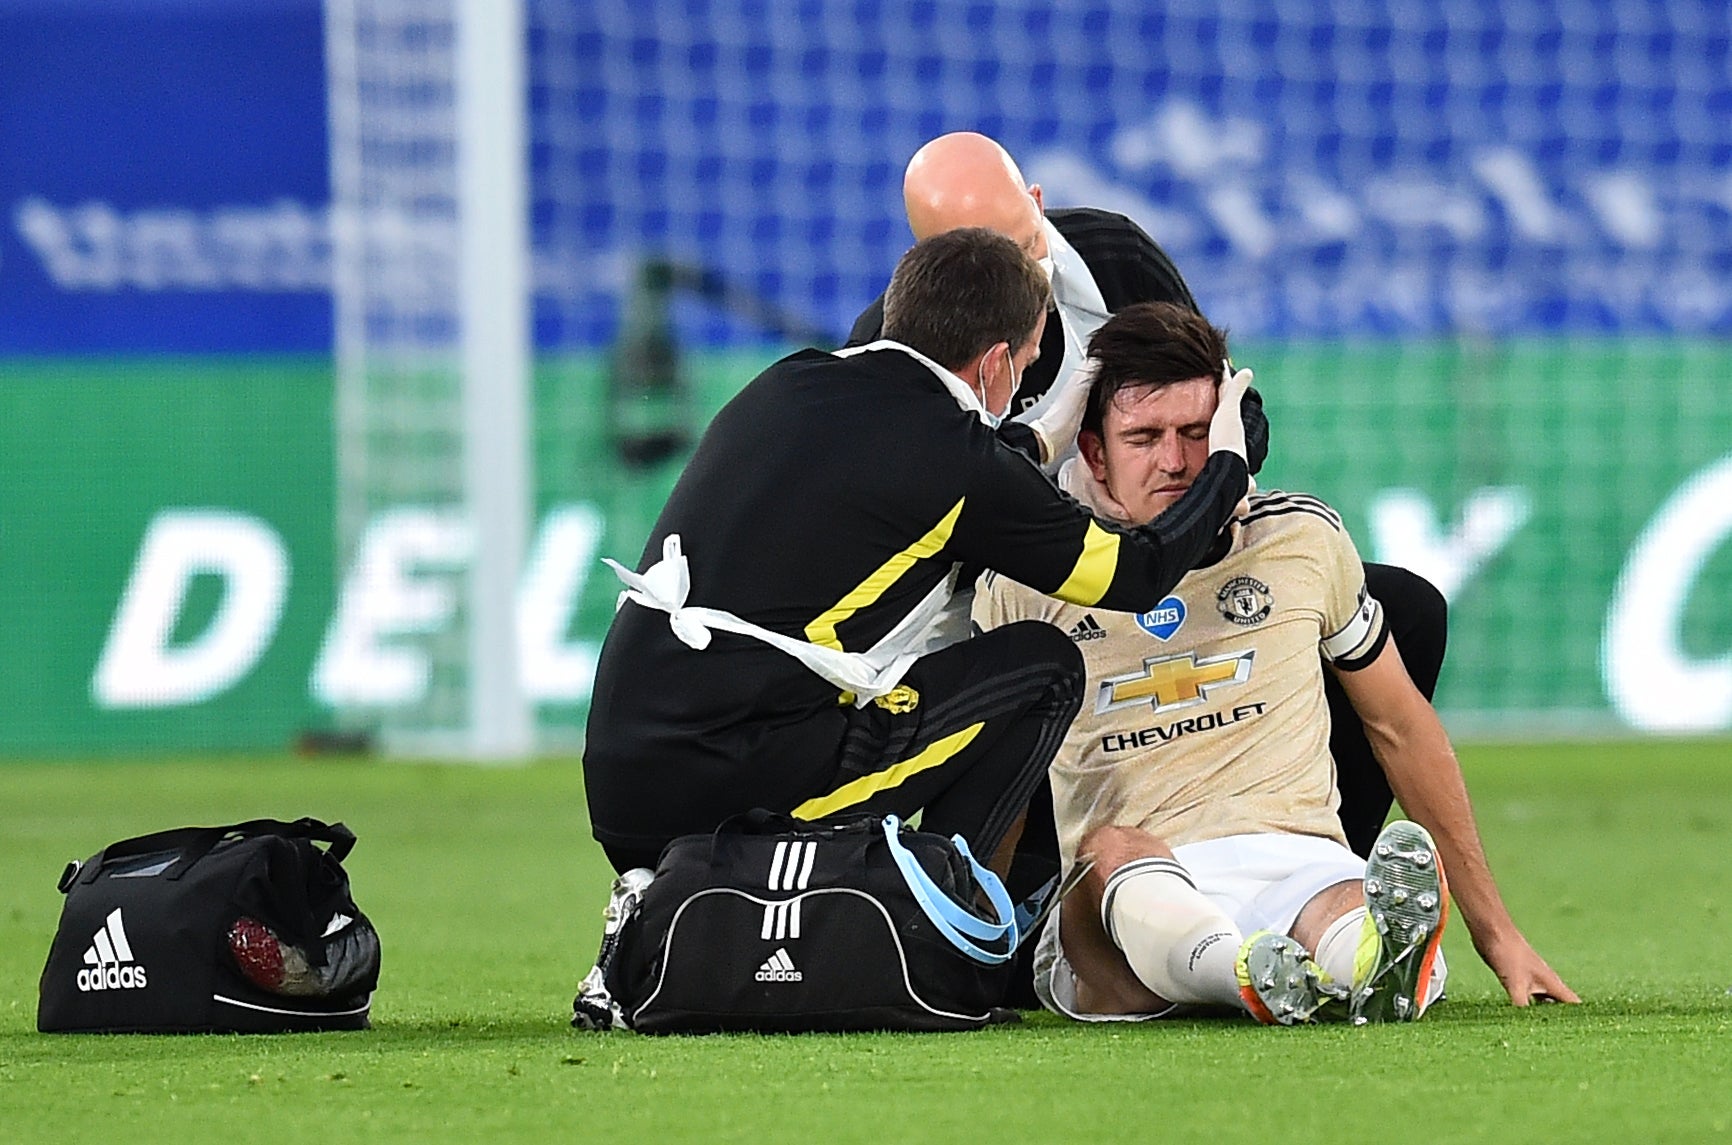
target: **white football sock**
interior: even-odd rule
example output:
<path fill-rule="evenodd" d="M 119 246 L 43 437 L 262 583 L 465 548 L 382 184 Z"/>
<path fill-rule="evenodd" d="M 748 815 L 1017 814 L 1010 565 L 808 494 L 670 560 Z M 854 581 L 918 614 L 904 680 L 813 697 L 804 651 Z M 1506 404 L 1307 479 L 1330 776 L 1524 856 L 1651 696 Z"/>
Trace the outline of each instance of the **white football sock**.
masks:
<path fill-rule="evenodd" d="M 1356 959 L 1361 933 L 1368 910 L 1362 905 L 1349 911 L 1337 919 L 1324 931 L 1313 954 L 1314 961 L 1340 985 L 1348 988 L 1354 985 Z"/>
<path fill-rule="evenodd" d="M 1244 937 L 1228 916 L 1197 890 L 1186 869 L 1172 858 L 1152 857 L 1133 861 L 1119 868 L 1108 881 L 1102 899 L 1102 920 L 1109 937 L 1125 955 L 1138 980 L 1160 997 L 1174 1003 L 1227 1005 L 1242 1008 L 1234 965 Z"/>
<path fill-rule="evenodd" d="M 1357 956 L 1368 912 L 1366 907 L 1360 906 L 1349 911 L 1330 925 L 1319 940 L 1313 959 L 1338 983 L 1345 986 L 1354 986 Z M 1443 953 L 1440 949 L 1433 963 L 1432 974 L 1421 999 L 1421 1013 L 1443 995 L 1448 972 Z"/>

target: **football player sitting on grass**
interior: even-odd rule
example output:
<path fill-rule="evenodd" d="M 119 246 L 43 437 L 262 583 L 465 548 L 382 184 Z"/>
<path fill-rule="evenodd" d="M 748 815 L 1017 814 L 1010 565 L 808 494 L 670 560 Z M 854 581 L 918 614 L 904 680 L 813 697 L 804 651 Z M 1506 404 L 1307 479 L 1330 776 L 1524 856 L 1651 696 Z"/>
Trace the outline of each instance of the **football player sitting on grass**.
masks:
<path fill-rule="evenodd" d="M 1414 1021 L 1441 995 L 1445 974 L 1439 943 L 1453 893 L 1476 948 L 1518 1007 L 1538 999 L 1579 1001 L 1516 928 L 1489 870 L 1457 760 L 1437 716 L 1404 671 L 1378 602 L 1366 593 L 1362 563 L 1338 515 L 1314 496 L 1257 493 L 1204 560 L 1154 611 L 1133 615 L 1057 601 L 995 574 L 976 597 L 975 621 L 983 630 L 1038 618 L 1069 633 L 1087 661 L 1086 699 L 1050 771 L 1058 832 L 1067 873 L 1081 861 L 1093 867 L 1046 925 L 1035 956 L 1035 989 L 1048 1008 L 1081 1020 L 1139 1020 L 1226 1006 L 1281 1025 L 1334 1016 L 1360 1021 Z M 1184 494 L 1207 458 L 1217 387 L 1230 373 L 1225 335 L 1189 309 L 1156 302 L 1123 309 L 1095 333 L 1089 349 L 1098 371 L 1076 457 L 1060 472 L 1060 485 L 1103 518 L 1128 524 L 1150 520 Z M 1348 849 L 1339 822 L 1322 660 L 1341 678 L 1408 820 L 1387 825 L 1366 861 Z"/>

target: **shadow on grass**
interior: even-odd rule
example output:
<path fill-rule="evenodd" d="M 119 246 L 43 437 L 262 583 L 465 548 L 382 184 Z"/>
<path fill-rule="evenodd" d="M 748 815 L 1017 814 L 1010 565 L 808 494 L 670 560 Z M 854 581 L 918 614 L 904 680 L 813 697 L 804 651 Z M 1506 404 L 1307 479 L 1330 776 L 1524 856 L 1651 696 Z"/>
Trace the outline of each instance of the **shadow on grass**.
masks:
<path fill-rule="evenodd" d="M 744 1041 L 762 1045 L 848 1043 L 860 1035 L 728 1035 L 652 1037 L 623 1032 L 575 1031 L 562 1013 L 533 1016 L 410 1017 L 381 1020 L 369 1031 L 286 1034 L 147 1035 L 41 1034 L 31 1031 L 0 1031 L 0 1066 L 76 1060 L 85 1065 L 136 1063 L 163 1054 L 183 1058 L 221 1057 L 249 1053 L 272 1055 L 314 1052 L 399 1055 L 429 1050 L 513 1045 L 564 1053 L 685 1045 L 689 1047 Z M 1501 1034 L 1530 1029 L 1601 1031 L 1607 1028 L 1677 1027 L 1725 1028 L 1732 1023 L 1732 996 L 1717 992 L 1698 996 L 1663 997 L 1628 995 L 1595 998 L 1577 1007 L 1542 1003 L 1523 1010 L 1489 998 L 1446 1002 L 1429 1012 L 1420 1029 Z M 974 1040 L 999 1043 L 1103 1040 L 1102 1028 L 1030 1011 L 1023 1022 L 962 1035 L 890 1035 L 893 1042 L 941 1044 Z M 1303 1031 L 1265 1029 L 1241 1017 L 1179 1019 L 1111 1028 L 1110 1032 L 1140 1038 L 1181 1040 L 1306 1035 Z M 1324 1023 L 1313 1032 L 1356 1032 L 1344 1024 Z"/>
<path fill-rule="evenodd" d="M 41 1034 L 32 1030 L 0 1033 L 0 1063 L 73 1059 L 86 1063 L 130 1061 L 161 1053 L 177 1055 L 233 1054 L 245 1051 L 268 1053 L 317 1049 L 338 1052 L 401 1052 L 456 1044 L 480 1046 L 492 1043 L 533 1041 L 555 1047 L 585 1036 L 570 1028 L 567 1020 L 553 1014 L 547 1017 L 502 1019 L 456 1018 L 389 1020 L 376 1023 L 371 1030 L 268 1034 Z"/>

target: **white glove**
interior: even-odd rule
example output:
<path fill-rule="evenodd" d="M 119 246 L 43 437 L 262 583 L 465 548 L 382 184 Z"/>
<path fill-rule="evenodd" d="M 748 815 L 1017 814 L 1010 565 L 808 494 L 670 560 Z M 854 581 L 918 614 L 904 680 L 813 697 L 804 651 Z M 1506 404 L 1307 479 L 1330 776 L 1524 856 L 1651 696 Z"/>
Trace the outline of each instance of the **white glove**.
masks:
<path fill-rule="evenodd" d="M 1037 436 L 1042 453 L 1041 462 L 1043 466 L 1050 466 L 1073 445 L 1082 421 L 1099 364 L 1095 359 L 1086 359 L 1066 379 L 1053 385 L 1036 405 L 1011 420 L 1028 425 Z"/>
<path fill-rule="evenodd" d="M 1243 459 L 1248 457 L 1241 405 L 1243 397 L 1254 379 L 1251 369 L 1232 370 L 1230 363 L 1224 359 L 1220 385 L 1218 389 L 1218 404 L 1210 424 L 1210 453 L 1225 450 L 1235 453 Z"/>

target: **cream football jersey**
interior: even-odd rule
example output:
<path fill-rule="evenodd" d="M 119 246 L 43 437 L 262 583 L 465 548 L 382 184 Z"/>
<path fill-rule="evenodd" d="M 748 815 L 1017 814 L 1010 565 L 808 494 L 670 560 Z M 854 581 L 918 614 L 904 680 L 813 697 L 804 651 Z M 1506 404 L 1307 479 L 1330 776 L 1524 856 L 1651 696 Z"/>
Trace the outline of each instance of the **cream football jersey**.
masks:
<path fill-rule="evenodd" d="M 1058 626 L 1075 640 L 1088 668 L 1084 704 L 1051 769 L 1057 825 L 1067 868 L 1085 834 L 1103 824 L 1141 827 L 1173 846 L 1246 833 L 1292 833 L 1344 840 L 1339 822 L 1322 659 L 1348 670 L 1368 664 L 1380 651 L 1387 635 L 1382 608 L 1366 591 L 1361 560 L 1337 513 L 1315 497 L 1272 491 L 1253 496 L 1234 545 L 1219 562 L 1190 572 L 1155 609 L 1135 615 L 1062 603 L 991 573 L 975 596 L 974 619 L 984 629 L 1033 618 Z"/>

